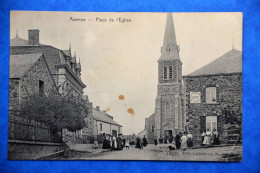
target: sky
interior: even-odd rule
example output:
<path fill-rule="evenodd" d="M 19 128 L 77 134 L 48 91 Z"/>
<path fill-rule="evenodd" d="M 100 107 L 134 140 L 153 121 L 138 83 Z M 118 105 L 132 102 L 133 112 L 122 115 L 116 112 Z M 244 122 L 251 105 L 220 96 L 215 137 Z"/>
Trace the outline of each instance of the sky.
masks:
<path fill-rule="evenodd" d="M 157 61 L 161 55 L 160 50 L 163 45 L 163 40 L 167 13 L 102 13 L 80 12 L 44 12 L 22 11 L 12 11 L 10 17 L 10 38 L 14 38 L 17 32 L 20 38 L 28 39 L 28 29 L 40 29 L 40 43 L 53 46 L 60 49 L 68 49 L 71 42 L 72 55 L 76 50 L 77 62 L 80 59 L 82 69 L 81 76 L 82 81 L 88 86 L 84 89 L 84 94 L 88 95 L 90 101 L 94 106 L 100 106 L 100 110 L 107 110 L 107 113 L 114 117 L 114 120 L 123 126 L 123 134 L 137 134 L 143 130 L 145 125 L 145 119 L 155 112 L 155 99 L 157 94 L 158 72 L 158 65 Z M 177 42 L 180 47 L 180 58 L 183 64 L 183 75 L 186 75 L 209 63 L 232 49 L 232 45 L 236 49 L 242 51 L 242 13 L 173 13 L 173 17 Z M 119 18 L 128 20 L 128 22 L 121 22 L 117 20 Z M 80 19 L 77 22 L 70 19 Z"/>

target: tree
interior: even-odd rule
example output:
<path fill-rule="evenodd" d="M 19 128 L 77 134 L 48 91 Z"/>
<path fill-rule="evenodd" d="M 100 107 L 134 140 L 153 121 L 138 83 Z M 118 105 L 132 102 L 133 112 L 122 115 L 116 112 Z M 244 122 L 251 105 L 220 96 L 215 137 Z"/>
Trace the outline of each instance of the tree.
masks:
<path fill-rule="evenodd" d="M 68 129 L 69 131 L 74 132 L 83 128 L 85 123 L 84 119 L 89 113 L 88 108 L 84 102 L 71 97 L 72 98 L 65 97 L 61 95 L 57 94 L 52 94 L 45 96 L 40 96 L 39 94 L 35 94 L 27 97 L 21 102 L 21 107 L 20 116 L 24 117 L 28 119 L 47 124 L 51 127 L 52 131 L 59 131 L 64 128 Z"/>

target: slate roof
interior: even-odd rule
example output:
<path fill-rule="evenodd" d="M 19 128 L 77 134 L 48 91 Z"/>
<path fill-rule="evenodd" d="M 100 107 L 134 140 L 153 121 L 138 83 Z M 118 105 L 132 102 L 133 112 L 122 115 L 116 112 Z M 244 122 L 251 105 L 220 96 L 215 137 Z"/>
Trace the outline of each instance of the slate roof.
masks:
<path fill-rule="evenodd" d="M 223 74 L 238 73 L 242 73 L 242 52 L 238 50 L 234 49 L 232 49 L 220 57 L 206 65 L 195 71 L 185 76 L 195 76 L 210 75 Z"/>
<path fill-rule="evenodd" d="M 25 54 L 21 55 L 10 55 L 10 74 L 9 78 L 20 78 L 35 62 L 43 55 L 41 54 Z"/>
<path fill-rule="evenodd" d="M 28 41 L 24 39 L 18 37 L 14 37 L 16 38 L 10 39 L 10 46 L 31 46 L 33 45 L 28 45 Z M 37 46 L 44 46 L 44 44 L 38 43 L 40 44 L 36 45 Z"/>
<path fill-rule="evenodd" d="M 123 127 L 122 126 L 110 118 L 109 117 L 107 117 L 111 115 L 109 115 L 107 116 L 106 113 L 102 111 L 99 111 L 94 108 L 93 107 L 92 114 L 92 115 L 95 120 L 104 122 L 115 125 L 119 126 Z"/>

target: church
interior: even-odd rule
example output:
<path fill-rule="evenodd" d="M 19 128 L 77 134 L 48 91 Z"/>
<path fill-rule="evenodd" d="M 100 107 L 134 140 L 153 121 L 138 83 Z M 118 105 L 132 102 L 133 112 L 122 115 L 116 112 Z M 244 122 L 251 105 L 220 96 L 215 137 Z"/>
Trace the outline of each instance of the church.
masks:
<path fill-rule="evenodd" d="M 155 113 L 153 114 L 145 120 L 145 125 L 146 135 L 149 143 L 153 143 L 154 139 L 169 139 L 173 136 L 175 136 L 177 132 L 184 132 L 186 123 L 185 110 L 185 90 L 182 77 L 182 63 L 179 54 L 180 48 L 177 44 L 172 14 L 168 12 L 167 16 L 165 32 L 164 34 L 163 47 L 161 47 L 161 55 L 158 61 L 158 75 L 157 96 L 155 100 Z"/>

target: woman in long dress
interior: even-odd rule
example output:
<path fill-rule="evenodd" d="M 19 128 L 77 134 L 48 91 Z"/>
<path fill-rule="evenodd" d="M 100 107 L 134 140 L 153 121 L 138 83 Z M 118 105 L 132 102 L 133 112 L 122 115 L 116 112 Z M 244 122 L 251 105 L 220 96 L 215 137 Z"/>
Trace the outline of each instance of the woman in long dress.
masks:
<path fill-rule="evenodd" d="M 187 146 L 187 139 L 186 132 L 184 132 L 183 136 L 181 138 L 181 148 L 184 152 L 186 150 Z"/>
<path fill-rule="evenodd" d="M 204 144 L 206 148 L 211 145 L 211 132 L 208 130 L 205 135 L 203 143 Z"/>
<path fill-rule="evenodd" d="M 116 149 L 117 148 L 117 144 L 116 137 L 114 135 L 112 138 L 112 146 L 111 151 Z"/>

